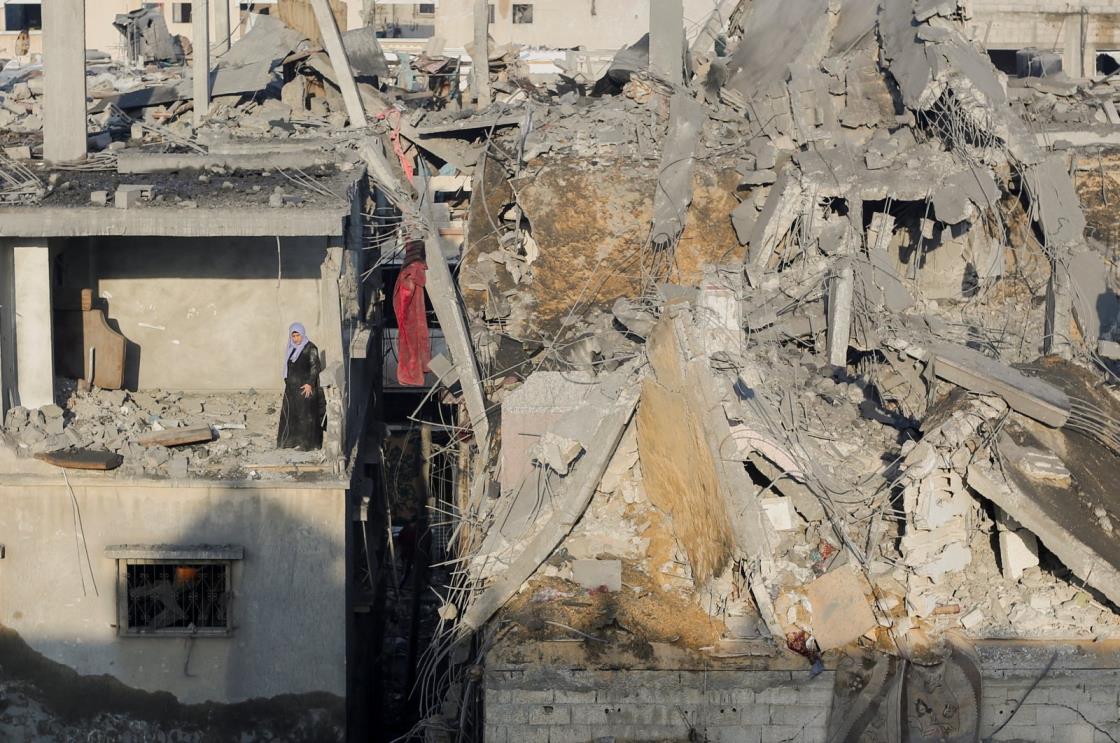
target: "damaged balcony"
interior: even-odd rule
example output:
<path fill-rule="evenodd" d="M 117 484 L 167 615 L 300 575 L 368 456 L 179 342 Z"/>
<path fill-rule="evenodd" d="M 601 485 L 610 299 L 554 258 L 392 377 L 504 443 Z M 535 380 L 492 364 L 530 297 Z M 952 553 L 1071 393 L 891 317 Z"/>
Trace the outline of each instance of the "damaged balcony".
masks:
<path fill-rule="evenodd" d="M 108 477 L 241 480 L 315 479 L 347 482 L 368 393 L 349 393 L 350 374 L 364 366 L 370 341 L 359 273 L 366 259 L 360 244 L 364 170 L 352 160 L 301 169 L 301 198 L 288 197 L 266 189 L 295 188 L 281 171 L 225 167 L 186 152 L 168 164 L 162 154 L 145 169 L 143 185 L 121 172 L 52 170 L 42 180 L 53 185 L 35 206 L 7 206 L 0 230 L 0 259 L 7 262 L 15 343 L 6 344 L 4 436 L 11 468 L 29 474 L 50 472 L 51 465 L 110 470 Z M 320 355 L 326 422 L 322 449 L 306 452 L 276 448 L 283 382 L 280 362 L 289 323 L 303 322 Z M 45 296 L 50 308 L 30 306 Z"/>

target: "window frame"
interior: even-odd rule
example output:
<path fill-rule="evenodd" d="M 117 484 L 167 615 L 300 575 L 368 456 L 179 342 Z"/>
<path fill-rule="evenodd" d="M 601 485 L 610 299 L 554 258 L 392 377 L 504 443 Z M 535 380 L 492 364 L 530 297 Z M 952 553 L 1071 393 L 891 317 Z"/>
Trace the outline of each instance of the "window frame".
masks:
<path fill-rule="evenodd" d="M 193 22 L 193 4 L 190 0 L 182 1 L 176 0 L 171 3 L 172 7 L 171 12 L 171 23 L 187 24 Z M 181 17 L 184 10 L 186 11 L 186 20 L 178 20 L 177 15 Z"/>
<path fill-rule="evenodd" d="M 515 25 L 533 25 L 534 21 L 534 3 L 514 3 L 511 7 L 511 22 Z M 528 16 L 528 20 L 519 20 L 519 7 L 522 19 L 523 18 L 527 8 Z"/>
<path fill-rule="evenodd" d="M 118 545 L 105 548 L 106 557 L 114 559 L 117 565 L 116 589 L 117 593 L 116 627 L 119 638 L 231 637 L 234 632 L 234 564 L 243 559 L 243 551 L 240 547 L 228 546 L 208 546 L 190 547 L 162 545 L 141 546 Z M 135 565 L 223 565 L 225 569 L 226 627 L 185 628 L 177 627 L 148 630 L 130 627 L 128 623 L 128 567 Z"/>
<path fill-rule="evenodd" d="M 21 9 L 29 7 L 37 7 L 39 10 L 39 27 L 29 26 L 27 28 L 29 34 L 42 33 L 42 2 L 41 2 L 31 3 L 22 3 L 4 4 L 3 7 L 4 14 L 3 19 L 3 32 L 10 34 L 18 34 L 24 30 L 22 27 L 16 28 L 9 27 L 7 23 L 7 14 L 9 9 Z"/>

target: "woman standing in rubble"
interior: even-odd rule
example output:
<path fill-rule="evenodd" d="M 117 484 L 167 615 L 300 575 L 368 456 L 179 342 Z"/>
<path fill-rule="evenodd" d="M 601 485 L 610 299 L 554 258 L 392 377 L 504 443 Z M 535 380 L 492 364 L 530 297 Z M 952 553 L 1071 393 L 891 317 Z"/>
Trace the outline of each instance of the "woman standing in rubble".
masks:
<path fill-rule="evenodd" d="M 290 327 L 284 360 L 284 373 L 285 385 L 277 439 L 277 448 L 294 448 L 300 450 L 312 450 L 321 448 L 323 424 L 325 418 L 324 399 L 319 384 L 319 376 L 322 369 L 318 348 L 307 337 L 304 325 L 294 322 Z"/>

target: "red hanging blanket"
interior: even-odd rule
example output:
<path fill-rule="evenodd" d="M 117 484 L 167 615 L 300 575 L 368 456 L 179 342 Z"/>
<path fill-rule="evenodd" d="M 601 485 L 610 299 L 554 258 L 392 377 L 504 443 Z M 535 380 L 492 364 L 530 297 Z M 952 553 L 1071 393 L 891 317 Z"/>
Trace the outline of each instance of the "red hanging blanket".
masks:
<path fill-rule="evenodd" d="M 398 353 L 397 376 L 400 384 L 411 386 L 424 386 L 426 373 L 431 359 L 431 348 L 425 308 L 424 289 L 426 281 L 426 262 L 416 261 L 403 268 L 394 287 L 393 306 L 398 325 Z"/>

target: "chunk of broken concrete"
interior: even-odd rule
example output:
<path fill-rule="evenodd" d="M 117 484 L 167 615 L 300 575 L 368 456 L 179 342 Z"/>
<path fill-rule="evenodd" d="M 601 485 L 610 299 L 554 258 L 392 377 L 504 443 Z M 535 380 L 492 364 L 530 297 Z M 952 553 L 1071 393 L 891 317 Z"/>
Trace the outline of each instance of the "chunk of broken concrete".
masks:
<path fill-rule="evenodd" d="M 579 441 L 561 436 L 551 431 L 546 431 L 530 449 L 530 454 L 534 462 L 548 467 L 561 475 L 567 475 L 571 464 L 584 449 Z"/>
<path fill-rule="evenodd" d="M 585 560 L 575 560 L 572 564 L 572 573 L 574 582 L 589 590 L 604 588 L 611 592 L 619 592 L 622 587 L 622 580 L 621 561 L 616 559 L 602 560 L 589 559 Z"/>
<path fill-rule="evenodd" d="M 796 523 L 796 518 L 791 500 L 783 497 L 773 497 L 769 498 L 763 498 L 759 501 L 775 531 L 788 531 L 793 530 Z"/>
<path fill-rule="evenodd" d="M 740 182 L 740 187 L 753 187 L 773 184 L 777 180 L 777 175 L 775 171 L 771 169 L 750 171 L 742 175 Z"/>
<path fill-rule="evenodd" d="M 1039 565 L 1039 551 L 1037 537 L 1026 529 L 1000 531 L 998 539 L 999 543 L 1001 568 L 1004 576 L 1007 580 L 1017 581 L 1021 578 L 1025 570 Z"/>

